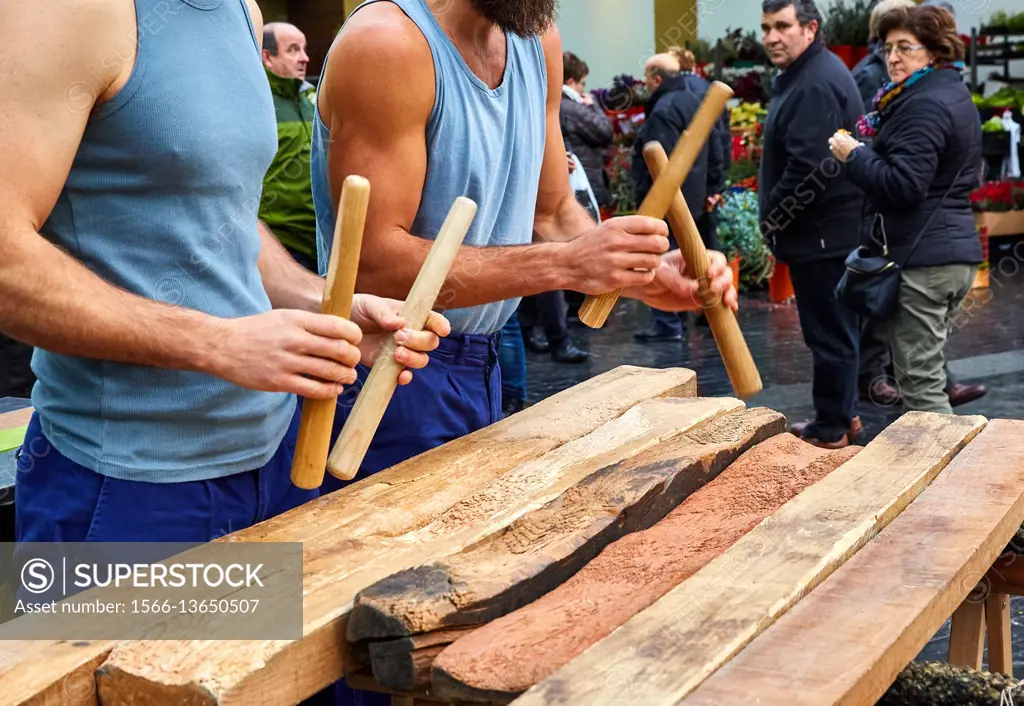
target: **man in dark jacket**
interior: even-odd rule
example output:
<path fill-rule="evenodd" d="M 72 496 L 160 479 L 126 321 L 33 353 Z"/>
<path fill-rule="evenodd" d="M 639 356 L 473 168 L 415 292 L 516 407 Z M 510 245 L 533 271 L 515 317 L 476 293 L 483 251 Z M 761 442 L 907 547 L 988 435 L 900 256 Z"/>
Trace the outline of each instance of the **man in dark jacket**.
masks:
<path fill-rule="evenodd" d="M 670 154 L 683 133 L 691 123 L 699 108 L 703 97 L 689 88 L 686 77 L 679 72 L 677 60 L 667 53 L 650 58 L 645 68 L 650 95 L 646 108 L 647 118 L 637 137 L 634 147 L 631 172 L 636 203 L 642 203 L 654 182 L 647 168 L 642 151 L 645 144 L 657 140 Z M 724 187 L 724 175 L 721 140 L 714 133 L 704 147 L 682 187 L 683 195 L 695 221 L 700 222 L 704 215 L 709 196 L 719 194 Z M 635 334 L 635 339 L 645 342 L 678 341 L 682 339 L 682 315 L 652 310 L 653 322 L 648 330 Z M 678 248 L 674 235 L 670 232 L 671 248 Z M 717 249 L 717 243 L 705 242 L 708 249 Z"/>
<path fill-rule="evenodd" d="M 595 103 L 586 89 L 586 80 L 590 70 L 586 63 L 570 52 L 565 52 L 563 56 L 564 76 L 563 94 L 561 99 L 560 124 L 563 138 L 582 163 L 592 190 L 600 206 L 608 208 L 611 204 L 611 195 L 604 166 L 605 160 L 604 152 L 613 142 L 613 126 L 601 106 Z"/>
<path fill-rule="evenodd" d="M 847 67 L 821 44 L 818 35 L 822 17 L 812 0 L 766 0 L 763 4 L 764 43 L 773 64 L 781 70 L 774 83 L 771 103 L 765 126 L 760 177 L 760 215 L 763 233 L 778 260 L 789 265 L 802 331 L 814 361 L 813 394 L 816 418 L 807 424 L 794 425 L 794 433 L 819 446 L 838 449 L 849 444 L 860 423 L 856 418 L 859 323 L 857 317 L 838 303 L 833 292 L 844 271 L 845 257 L 857 246 L 863 201 L 860 191 L 849 182 L 839 162 L 830 154 L 828 140 L 839 129 L 854 130 L 863 108 L 858 89 Z"/>

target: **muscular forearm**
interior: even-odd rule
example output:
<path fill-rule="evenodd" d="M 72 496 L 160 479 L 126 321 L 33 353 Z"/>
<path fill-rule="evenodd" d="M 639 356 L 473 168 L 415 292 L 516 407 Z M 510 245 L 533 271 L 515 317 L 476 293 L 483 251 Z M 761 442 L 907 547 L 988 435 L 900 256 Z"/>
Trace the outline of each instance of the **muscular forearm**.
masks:
<path fill-rule="evenodd" d="M 314 312 L 320 311 L 324 290 L 324 279 L 310 272 L 297 263 L 266 226 L 261 221 L 258 226 L 262 246 L 258 264 L 264 285 L 273 307 L 277 309 L 296 309 Z"/>
<path fill-rule="evenodd" d="M 594 229 L 597 225 L 583 206 L 573 196 L 568 196 L 560 202 L 559 207 L 551 214 L 546 216 L 538 214 L 535 219 L 534 225 L 535 241 L 553 243 L 568 242 Z"/>
<path fill-rule="evenodd" d="M 61 354 L 139 365 L 185 370 L 206 370 L 213 345 L 219 334 L 220 320 L 200 312 L 142 298 L 111 285 L 94 274 L 77 261 L 30 229 L 0 231 L 0 331 L 31 345 Z M 167 277 L 165 299 L 175 302 L 175 281 Z"/>
<path fill-rule="evenodd" d="M 571 287 L 571 269 L 561 256 L 562 245 L 557 242 L 524 246 L 504 247 L 462 247 L 437 300 L 437 306 L 444 309 L 462 308 Z M 432 242 L 400 230 L 375 238 L 375 247 L 364 251 L 357 287 L 359 291 L 396 299 L 405 299 L 422 267 Z"/>

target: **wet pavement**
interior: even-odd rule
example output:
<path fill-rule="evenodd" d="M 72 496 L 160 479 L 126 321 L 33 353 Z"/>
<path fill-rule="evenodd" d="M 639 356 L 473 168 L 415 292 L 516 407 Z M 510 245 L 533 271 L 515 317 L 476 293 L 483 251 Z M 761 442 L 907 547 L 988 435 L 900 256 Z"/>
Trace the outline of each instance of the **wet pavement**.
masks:
<path fill-rule="evenodd" d="M 952 373 L 963 383 L 985 383 L 990 391 L 984 398 L 955 410 L 961 414 L 978 414 L 990 418 L 1024 419 L 1024 240 L 992 241 L 991 289 L 972 292 L 946 349 Z M 576 365 L 554 363 L 547 354 L 528 353 L 528 393 L 531 404 L 617 366 L 628 364 L 655 368 L 684 367 L 696 370 L 700 396 L 728 396 L 733 394 L 710 331 L 690 319 L 681 343 L 638 344 L 632 334 L 647 327 L 651 313 L 638 302 L 622 301 L 601 331 L 593 331 L 577 324 L 569 328 L 575 344 L 591 353 L 588 362 Z M 765 296 L 756 294 L 742 298 L 739 322 L 765 384 L 763 392 L 747 401 L 748 405 L 769 407 L 785 414 L 791 423 L 812 417 L 810 375 L 812 359 L 802 340 L 796 309 L 792 304 L 770 304 Z M 866 443 L 899 416 L 900 411 L 861 401 L 859 410 L 866 427 Z M 1024 597 L 1012 600 L 1015 674 L 1024 677 Z M 948 622 L 921 653 L 920 659 L 945 661 L 949 630 Z"/>

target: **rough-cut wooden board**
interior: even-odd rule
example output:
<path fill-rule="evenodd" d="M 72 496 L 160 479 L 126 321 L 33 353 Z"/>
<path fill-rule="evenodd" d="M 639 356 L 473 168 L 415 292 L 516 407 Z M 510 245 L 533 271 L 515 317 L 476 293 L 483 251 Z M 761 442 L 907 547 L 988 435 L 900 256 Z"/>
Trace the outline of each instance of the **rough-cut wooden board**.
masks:
<path fill-rule="evenodd" d="M 515 703 L 525 706 L 558 703 L 612 704 L 626 700 L 651 706 L 677 703 L 849 558 L 898 515 L 984 426 L 985 419 L 910 412 L 892 425 L 857 456 L 773 514 L 721 556 L 548 679 L 529 690 Z"/>
<path fill-rule="evenodd" d="M 101 697 L 108 703 L 117 703 L 115 694 L 182 693 L 206 700 L 201 703 L 244 703 L 256 693 L 269 694 L 281 701 L 312 694 L 340 677 L 344 666 L 344 624 L 354 596 L 360 590 L 391 573 L 447 556 L 475 543 L 511 524 L 520 516 L 550 501 L 593 471 L 709 421 L 741 405 L 737 400 L 670 399 L 646 402 L 581 440 L 570 442 L 542 458 L 515 468 L 475 495 L 476 501 L 455 507 L 470 519 L 470 525 L 458 522 L 455 513 L 444 513 L 437 521 L 400 537 L 372 536 L 355 541 L 318 539 L 305 544 L 304 639 L 291 642 L 232 643 L 228 648 L 197 642 L 146 644 L 116 649 L 104 665 L 104 676 L 99 682 Z M 528 494 L 519 493 L 505 481 L 515 474 L 533 489 Z M 548 487 L 537 485 L 546 476 Z M 501 504 L 494 503 L 494 497 L 504 498 Z M 488 514 L 475 511 L 488 506 Z"/>
<path fill-rule="evenodd" d="M 693 397 L 696 393 L 696 374 L 686 369 L 652 370 L 624 365 L 558 394 L 492 426 L 428 452 L 286 514 L 224 538 L 219 541 L 304 541 L 306 644 L 287 641 L 231 644 L 236 650 L 228 652 L 219 643 L 177 642 L 182 655 L 195 655 L 192 667 L 173 663 L 184 684 L 206 682 L 234 684 L 254 676 L 253 671 L 265 670 L 268 693 L 290 688 L 300 667 L 309 670 L 325 686 L 341 674 L 344 627 L 336 622 L 347 611 L 346 598 L 338 601 L 330 581 L 356 572 L 359 562 L 369 562 L 404 534 L 424 526 L 463 499 L 516 466 L 535 459 L 612 421 L 642 400 L 664 397 Z M 0 694 L 18 694 L 25 700 L 108 654 L 114 643 L 97 641 L 71 650 L 64 642 L 33 642 L 30 649 L 0 653 Z M 380 576 L 364 579 L 353 576 L 348 598 Z M 322 565 L 337 569 L 324 583 L 317 580 Z M 218 663 L 207 678 L 204 665 Z"/>
<path fill-rule="evenodd" d="M 782 434 L 755 446 L 649 530 L 633 533 L 615 542 L 567 582 L 526 607 L 486 625 L 445 650 L 434 665 L 433 691 L 450 701 L 507 702 L 556 671 L 714 559 L 779 507 L 853 457 L 860 449 L 854 446 L 838 451 L 821 450 L 790 434 Z"/>
<path fill-rule="evenodd" d="M 471 627 L 446 630 L 401 638 L 394 640 L 368 643 L 367 661 L 377 682 L 398 691 L 413 691 L 430 687 L 430 669 L 436 657 L 449 645 L 476 629 Z"/>
<path fill-rule="evenodd" d="M 485 623 L 529 603 L 564 582 L 612 541 L 657 522 L 699 487 L 714 477 L 752 443 L 784 431 L 784 416 L 761 409 L 755 415 L 729 415 L 623 461 L 599 469 L 543 507 L 520 518 L 507 529 L 441 561 L 401 571 L 359 592 L 348 625 L 348 640 L 383 639 Z"/>
<path fill-rule="evenodd" d="M 29 425 L 33 411 L 32 407 L 0 414 L 0 431 L 4 431 Z"/>
<path fill-rule="evenodd" d="M 98 706 L 95 684 L 95 670 L 105 657 L 113 643 L 94 643 L 35 641 L 0 641 L 0 659 L 5 663 L 19 663 L 23 665 L 22 669 L 11 673 L 3 682 L 3 689 L 0 693 L 0 703 L 22 706 Z"/>
<path fill-rule="evenodd" d="M 461 625 L 476 625 L 512 611 L 560 585 L 612 540 L 657 522 L 694 491 L 711 480 L 748 447 L 785 430 L 785 417 L 767 409 L 729 415 L 625 461 L 595 472 L 549 505 L 520 519 L 506 531 L 448 559 L 394 575 L 360 593 L 349 621 L 349 640 L 387 637 L 402 631 L 409 635 Z M 413 672 L 402 673 L 374 659 L 374 671 L 385 687 L 409 688 L 416 683 Z M 392 650 L 385 659 L 409 658 Z M 380 676 L 386 672 L 399 678 L 392 682 Z"/>
<path fill-rule="evenodd" d="M 704 706 L 742 702 L 756 693 L 760 705 L 874 704 L 980 580 L 1024 520 L 1024 422 L 995 420 L 949 464 L 936 480 L 897 518 L 869 544 L 682 702 Z"/>

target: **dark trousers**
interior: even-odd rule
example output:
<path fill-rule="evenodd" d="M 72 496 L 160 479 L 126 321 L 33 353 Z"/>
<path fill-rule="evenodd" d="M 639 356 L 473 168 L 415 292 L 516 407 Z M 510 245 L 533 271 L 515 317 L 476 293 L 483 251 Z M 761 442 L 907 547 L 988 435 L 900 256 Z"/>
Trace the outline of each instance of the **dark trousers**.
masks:
<path fill-rule="evenodd" d="M 169 484 L 128 481 L 105 477 L 66 458 L 44 436 L 37 413 L 32 416 L 23 444 L 17 455 L 17 473 L 15 481 L 16 542 L 165 542 L 202 543 L 239 531 L 317 498 L 320 491 L 300 489 L 291 484 L 290 474 L 299 425 L 298 411 L 285 437 L 272 459 L 262 468 L 217 479 Z"/>
<path fill-rule="evenodd" d="M 718 250 L 717 227 L 717 215 L 713 212 L 704 212 L 697 217 L 696 222 L 702 241 L 708 251 Z M 681 335 L 686 317 L 686 313 L 670 312 L 663 311 L 652 308 L 652 317 L 654 325 L 665 331 Z M 679 248 L 678 244 L 673 233 L 669 233 L 670 249 L 674 250 Z"/>
<path fill-rule="evenodd" d="M 503 404 L 509 401 L 525 401 L 527 397 L 527 388 L 526 355 L 521 326 L 514 316 L 502 330 L 499 354 L 499 364 L 501 372 Z"/>
<path fill-rule="evenodd" d="M 566 305 L 564 291 L 551 291 L 523 298 L 518 312 L 519 324 L 525 328 L 530 328 L 538 324 L 542 326 L 546 337 L 553 347 L 562 343 L 568 336 L 566 320 Z"/>
<path fill-rule="evenodd" d="M 892 381 L 893 377 L 888 321 L 862 321 L 860 340 L 860 354 L 859 384 L 862 389 L 866 389 L 876 379 L 882 378 Z"/>
<path fill-rule="evenodd" d="M 838 303 L 833 292 L 844 271 L 844 256 L 809 263 L 789 265 L 804 340 L 812 352 L 813 362 L 813 376 L 812 393 L 816 416 L 806 431 L 806 436 L 828 442 L 837 441 L 850 430 L 852 419 L 855 415 L 857 399 L 858 355 L 860 328 L 858 317 Z"/>
<path fill-rule="evenodd" d="M 0 333 L 0 398 L 6 397 L 29 398 L 35 382 L 35 377 L 31 369 L 31 360 L 33 352 L 33 347 L 4 335 Z"/>

